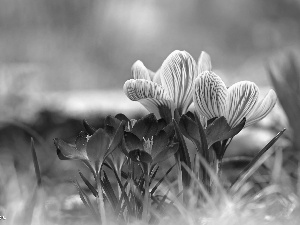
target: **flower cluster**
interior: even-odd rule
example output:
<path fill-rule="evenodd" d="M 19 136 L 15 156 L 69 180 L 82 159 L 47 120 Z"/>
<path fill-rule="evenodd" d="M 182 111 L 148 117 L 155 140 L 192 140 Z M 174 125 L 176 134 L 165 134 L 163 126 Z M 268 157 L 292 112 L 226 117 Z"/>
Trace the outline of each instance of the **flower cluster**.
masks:
<path fill-rule="evenodd" d="M 146 109 L 170 121 L 170 116 L 174 116 L 174 110 L 177 109 L 180 114 L 185 114 L 193 102 L 198 116 L 206 121 L 216 117 L 224 116 L 230 127 L 234 127 L 241 122 L 244 117 L 246 121 L 245 127 L 253 124 L 262 119 L 271 111 L 275 104 L 277 99 L 276 93 L 272 90 L 263 98 L 258 99 L 260 96 L 259 89 L 255 83 L 248 81 L 242 81 L 234 84 L 228 88 L 222 80 L 212 69 L 210 56 L 206 53 L 202 52 L 196 65 L 195 61 L 190 54 L 185 51 L 180 51 L 176 50 L 170 54 L 164 62 L 159 70 L 155 73 L 147 69 L 141 61 L 137 61 L 132 67 L 132 74 L 134 79 L 126 81 L 123 88 L 126 95 L 133 101 L 138 101 L 145 106 Z"/>
<path fill-rule="evenodd" d="M 207 53 L 202 52 L 197 63 L 188 52 L 176 50 L 169 55 L 156 73 L 147 69 L 141 61 L 137 61 L 132 67 L 132 79 L 126 81 L 123 87 L 125 93 L 130 100 L 139 102 L 151 113 L 137 120 L 128 118 L 123 114 L 118 114 L 114 117 L 110 116 L 106 117 L 103 128 L 96 129 L 84 121 L 85 130 L 80 133 L 74 144 L 69 144 L 58 138 L 54 140 L 58 156 L 61 160 L 80 160 L 89 168 L 94 178 L 92 183 L 79 171 L 80 176 L 90 191 L 96 198 L 97 210 L 77 182 L 75 183 L 81 198 L 96 220 L 100 219 L 102 224 L 106 224 L 106 205 L 108 201 L 117 219 L 130 224 L 132 218 L 142 219 L 144 222 L 153 224 L 157 215 L 162 216 L 164 211 L 163 207 L 171 207 L 166 201 L 168 195 L 155 194 L 157 189 L 176 164 L 177 168 L 176 185 L 177 196 L 184 203 L 187 196 L 187 191 L 193 188 L 196 178 L 198 183 L 203 182 L 203 191 L 199 195 L 199 200 L 209 193 L 213 193 L 214 182 L 209 172 L 211 170 L 220 176 L 223 156 L 232 138 L 245 127 L 251 125 L 265 117 L 273 108 L 277 99 L 276 93 L 271 89 L 264 98 L 260 98 L 259 89 L 255 83 L 248 81 L 242 81 L 234 84 L 228 88 L 217 74 L 213 71 L 210 57 Z M 175 163 L 153 186 L 160 164 L 171 158 Z M 117 195 L 106 173 L 107 168 L 114 174 L 117 182 Z M 197 149 L 194 160 L 191 155 L 185 137 L 192 141 Z M 262 150 L 264 154 L 281 135 L 283 130 Z M 262 153 L 253 159 L 245 171 L 259 159 Z M 175 198 L 169 201 L 175 203 Z"/>

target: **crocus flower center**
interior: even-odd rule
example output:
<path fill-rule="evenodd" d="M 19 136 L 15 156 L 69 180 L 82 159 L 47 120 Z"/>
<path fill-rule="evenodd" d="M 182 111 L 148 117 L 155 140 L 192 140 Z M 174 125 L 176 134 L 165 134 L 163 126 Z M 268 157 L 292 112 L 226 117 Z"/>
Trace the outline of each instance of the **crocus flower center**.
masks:
<path fill-rule="evenodd" d="M 143 145 L 144 149 L 147 153 L 151 154 L 153 143 L 153 136 L 150 138 L 146 139 L 143 137 L 144 142 Z"/>
<path fill-rule="evenodd" d="M 130 119 L 130 122 L 129 120 L 126 128 L 127 133 L 128 132 L 130 132 L 136 123 L 138 121 L 134 119 Z"/>

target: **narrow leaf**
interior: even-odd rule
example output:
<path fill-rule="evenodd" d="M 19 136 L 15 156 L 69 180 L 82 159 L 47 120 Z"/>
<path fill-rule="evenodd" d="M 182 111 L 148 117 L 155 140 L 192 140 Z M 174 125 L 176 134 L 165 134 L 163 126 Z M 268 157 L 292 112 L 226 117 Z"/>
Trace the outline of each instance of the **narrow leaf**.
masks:
<path fill-rule="evenodd" d="M 89 135 L 93 135 L 97 129 L 90 125 L 88 123 L 86 120 L 83 120 L 83 125 L 85 129 Z"/>
<path fill-rule="evenodd" d="M 175 164 L 169 168 L 165 174 L 156 184 L 152 189 L 150 193 L 152 195 L 153 195 L 159 186 L 167 176 L 172 170 L 175 166 L 177 164 Z"/>
<path fill-rule="evenodd" d="M 156 164 L 162 162 L 166 160 L 170 157 L 174 155 L 178 150 L 179 146 L 179 143 L 173 143 L 172 145 L 168 146 L 163 150 L 158 153 L 157 154 L 153 159 L 152 164 Z"/>
<path fill-rule="evenodd" d="M 243 170 L 239 175 L 231 187 L 231 190 L 238 190 L 241 186 L 256 170 L 255 165 L 260 159 L 274 144 L 284 132 L 287 129 L 284 129 L 278 133 L 263 149 L 259 151 L 259 152 L 252 160 Z"/>
<path fill-rule="evenodd" d="M 81 172 L 80 170 L 79 173 L 79 174 L 82 179 L 86 185 L 95 197 L 99 196 L 98 195 L 98 193 L 94 186 L 87 180 Z"/>
<path fill-rule="evenodd" d="M 85 192 L 84 192 L 80 186 L 77 181 L 73 180 L 72 181 L 72 182 L 77 189 L 77 190 L 82 201 L 85 206 L 93 216 L 94 218 L 97 222 L 100 221 L 100 215 L 96 213 L 96 212 L 88 197 Z"/>
<path fill-rule="evenodd" d="M 36 177 L 37 179 L 37 183 L 38 187 L 41 187 L 42 183 L 41 174 L 39 165 L 37 157 L 33 138 L 31 138 L 31 150 L 33 161 L 34 166 L 35 170 Z"/>
<path fill-rule="evenodd" d="M 191 164 L 189 155 L 185 140 L 184 139 L 184 138 L 176 121 L 173 118 L 173 122 L 176 134 L 179 144 L 179 148 L 177 152 L 176 151 L 176 155 L 179 155 L 180 162 L 186 165 L 187 165 L 188 168 L 191 168 Z M 189 185 L 191 178 L 188 172 L 183 168 L 182 169 L 182 181 L 185 186 L 189 186 Z"/>
<path fill-rule="evenodd" d="M 102 181 L 101 182 L 102 185 L 108 200 L 109 200 L 110 203 L 114 210 L 115 210 L 118 202 L 118 200 L 116 196 L 109 180 L 105 172 L 106 171 L 102 171 L 104 172 L 104 176 Z"/>

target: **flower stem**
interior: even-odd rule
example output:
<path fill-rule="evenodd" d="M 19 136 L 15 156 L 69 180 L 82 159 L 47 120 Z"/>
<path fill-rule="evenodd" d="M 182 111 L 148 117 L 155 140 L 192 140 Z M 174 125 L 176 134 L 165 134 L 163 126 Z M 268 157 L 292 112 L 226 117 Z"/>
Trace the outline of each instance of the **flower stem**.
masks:
<path fill-rule="evenodd" d="M 101 183 L 100 172 L 97 174 L 97 178 L 96 181 L 98 194 L 97 199 L 97 204 L 101 220 L 101 223 L 99 224 L 106 225 L 106 219 L 104 203 L 103 192 Z"/>
<path fill-rule="evenodd" d="M 150 166 L 147 164 L 145 164 L 145 191 L 144 196 L 143 207 L 142 220 L 146 223 L 148 223 L 148 219 L 149 203 L 149 174 L 150 170 L 149 172 Z"/>
<path fill-rule="evenodd" d="M 219 179 L 221 177 L 222 173 L 222 159 L 216 159 L 216 173 Z"/>

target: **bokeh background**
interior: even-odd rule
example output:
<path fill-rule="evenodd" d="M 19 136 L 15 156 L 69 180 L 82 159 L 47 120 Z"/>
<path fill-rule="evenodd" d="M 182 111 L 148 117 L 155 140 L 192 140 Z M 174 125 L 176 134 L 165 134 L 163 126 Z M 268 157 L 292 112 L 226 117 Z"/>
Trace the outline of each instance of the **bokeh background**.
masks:
<path fill-rule="evenodd" d="M 66 180 L 78 173 L 74 163 L 58 161 L 52 139 L 58 137 L 71 142 L 83 128 L 80 120 L 84 118 L 97 127 L 101 126 L 103 116 L 123 112 L 130 117 L 139 116 L 147 112 L 139 104 L 129 101 L 123 93 L 122 88 L 125 81 L 131 78 L 131 66 L 137 60 L 141 60 L 149 69 L 156 71 L 161 65 L 164 59 L 175 49 L 186 50 L 197 60 L 203 50 L 211 55 L 214 69 L 222 78 L 228 86 L 237 81 L 248 80 L 256 82 L 263 92 L 271 87 L 267 67 L 269 60 L 278 54 L 287 51 L 297 52 L 300 48 L 300 0 L 293 0 L 163 0 L 0 0 L 0 169 L 2 176 L 0 180 L 0 206 L 15 206 L 23 192 L 17 181 L 30 189 L 28 182 L 34 180 L 34 171 L 30 151 L 30 136 L 35 138 L 38 158 L 41 162 L 41 171 L 49 196 L 53 196 L 49 204 L 56 211 L 62 208 L 62 200 L 77 192 Z M 281 109 L 277 108 L 269 120 L 254 128 L 246 130 L 232 146 L 232 154 L 240 154 L 241 144 L 245 154 L 253 155 L 253 151 L 246 153 L 248 149 L 258 151 L 279 131 L 273 127 L 278 123 L 288 125 Z M 11 196 L 12 190 L 17 194 Z"/>
<path fill-rule="evenodd" d="M 133 0 L 129 1 L 105 0 L 0 0 L 0 96 L 2 107 L 0 117 L 19 113 L 18 117 L 29 117 L 32 109 L 34 111 L 33 101 L 27 102 L 28 98 L 39 102 L 36 107 L 43 105 L 54 107 L 60 106 L 71 111 L 84 112 L 89 109 L 100 110 L 111 109 L 118 110 L 127 106 L 126 98 L 122 94 L 122 87 L 125 81 L 131 77 L 130 69 L 135 60 L 142 60 L 149 69 L 156 71 L 168 55 L 175 49 L 186 50 L 197 60 L 203 49 L 212 56 L 214 68 L 229 85 L 238 80 L 251 80 L 262 86 L 270 85 L 265 66 L 270 56 L 282 50 L 299 48 L 300 32 L 300 1 L 296 0 L 227 0 L 190 0 L 186 1 L 174 0 Z M 120 107 L 111 104 L 107 99 L 122 99 Z M 16 110 L 20 105 L 27 107 L 25 111 Z"/>

